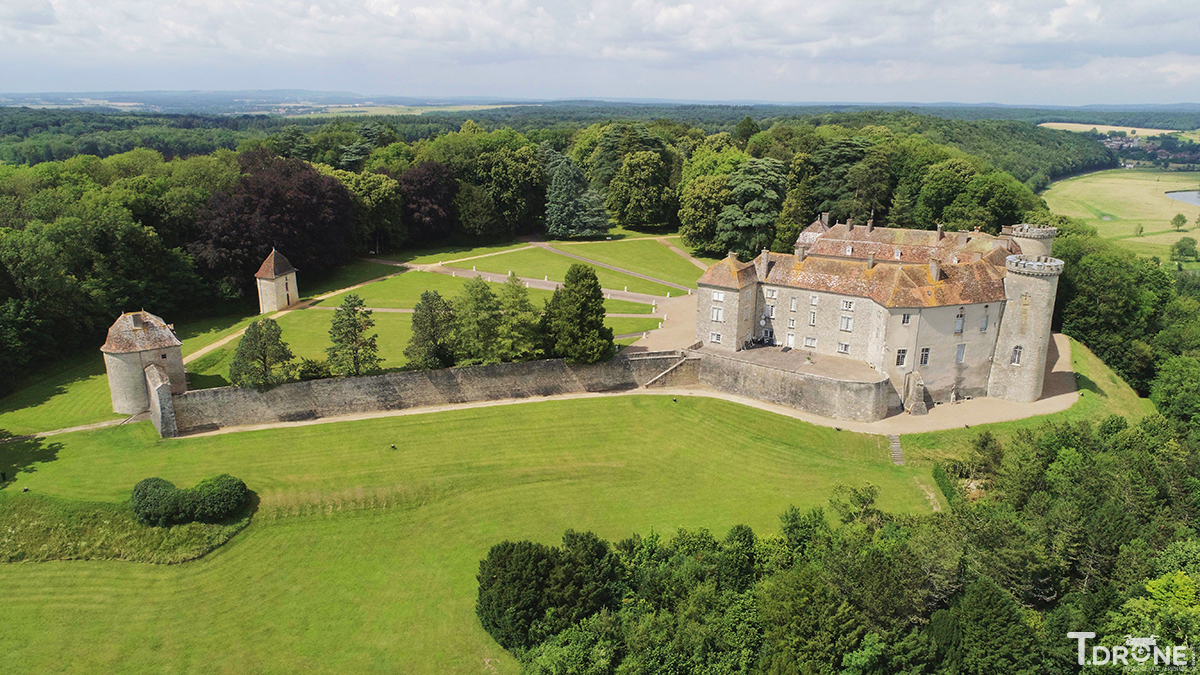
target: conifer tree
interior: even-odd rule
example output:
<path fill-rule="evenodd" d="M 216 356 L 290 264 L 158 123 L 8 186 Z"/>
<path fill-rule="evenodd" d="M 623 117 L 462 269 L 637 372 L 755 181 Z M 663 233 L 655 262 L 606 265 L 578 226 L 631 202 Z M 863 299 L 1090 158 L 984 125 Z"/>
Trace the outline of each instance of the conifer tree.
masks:
<path fill-rule="evenodd" d="M 574 236 L 590 236 L 607 232 L 611 225 L 600 196 L 590 188 L 583 170 L 569 158 L 546 147 L 545 153 L 549 183 L 546 194 L 546 231 L 549 236 L 563 238 Z"/>
<path fill-rule="evenodd" d="M 614 349 L 612 329 L 604 325 L 605 314 L 603 293 L 594 269 L 590 266 L 576 263 L 569 268 L 563 286 L 556 290 L 547 306 L 544 322 L 548 351 L 570 363 L 595 363 L 611 357 Z"/>
<path fill-rule="evenodd" d="M 529 298 L 528 290 L 515 275 L 510 274 L 506 282 L 501 286 L 498 296 L 501 311 L 496 333 L 496 351 L 501 361 L 524 361 L 539 358 L 541 351 L 539 344 L 541 315 Z"/>
<path fill-rule="evenodd" d="M 413 318 L 413 333 L 404 353 L 410 369 L 436 369 L 454 366 L 454 312 L 451 304 L 435 291 L 424 291 L 414 309 Z"/>
<path fill-rule="evenodd" d="M 281 340 L 281 329 L 274 319 L 264 318 L 250 324 L 239 342 L 230 366 L 230 378 L 233 384 L 240 387 L 265 388 L 288 380 L 291 375 L 291 367 L 294 357 L 287 344 Z"/>
<path fill-rule="evenodd" d="M 378 355 L 377 334 L 367 334 L 375 325 L 371 310 L 365 309 L 363 301 L 358 294 L 347 294 L 340 307 L 335 310 L 329 333 L 333 346 L 327 349 L 329 367 L 334 375 L 358 376 L 379 369 L 381 360 Z"/>
<path fill-rule="evenodd" d="M 500 304 L 489 283 L 477 276 L 464 284 L 460 295 L 454 300 L 455 348 L 457 362 L 461 365 L 493 364 L 499 362 L 497 333 L 500 320 Z"/>

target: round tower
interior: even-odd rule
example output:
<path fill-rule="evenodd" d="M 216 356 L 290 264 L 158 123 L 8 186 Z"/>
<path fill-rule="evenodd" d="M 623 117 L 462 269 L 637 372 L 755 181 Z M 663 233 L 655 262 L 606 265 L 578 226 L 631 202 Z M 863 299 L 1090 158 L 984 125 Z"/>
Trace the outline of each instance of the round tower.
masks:
<path fill-rule="evenodd" d="M 1021 253 L 1030 256 L 1050 256 L 1053 242 L 1056 236 L 1057 230 L 1053 227 L 1045 227 L 1029 224 L 1020 224 L 1003 228 L 1003 234 L 1008 234 L 1021 248 Z"/>
<path fill-rule="evenodd" d="M 1063 270 L 1063 261 L 1044 255 L 1019 254 L 1007 256 L 1005 283 L 1006 301 L 1000 323 L 988 386 L 988 396 L 1019 402 L 1032 402 L 1041 397 L 1051 337 L 1051 325 L 1059 277 Z"/>
<path fill-rule="evenodd" d="M 102 347 L 114 413 L 135 414 L 146 411 L 150 406 L 146 380 L 146 368 L 153 364 L 162 367 L 168 375 L 172 395 L 186 392 L 186 374 L 181 352 L 181 343 L 173 331 L 173 327 L 157 316 L 145 311 L 122 313 L 109 329 L 106 342 Z"/>

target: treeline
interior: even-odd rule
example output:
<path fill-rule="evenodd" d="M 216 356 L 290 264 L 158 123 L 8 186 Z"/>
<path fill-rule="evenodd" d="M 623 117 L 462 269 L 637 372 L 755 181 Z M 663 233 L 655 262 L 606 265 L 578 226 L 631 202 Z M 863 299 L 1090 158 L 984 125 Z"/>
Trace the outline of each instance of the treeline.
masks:
<path fill-rule="evenodd" d="M 1071 631 L 1095 632 L 1091 645 L 1124 646 L 1127 636 L 1156 636 L 1159 649 L 1192 644 L 1200 626 L 1200 541 L 1194 534 L 1200 512 L 1200 472 L 1195 445 L 1162 416 L 1150 416 L 1133 425 L 1116 415 L 1094 427 L 1088 422 L 1052 424 L 1019 433 L 1003 445 L 986 432 L 974 438 L 971 458 L 941 472 L 952 510 L 928 515 L 897 515 L 879 511 L 875 486 L 837 487 L 828 509 L 787 510 L 778 533 L 757 533 L 740 524 L 719 539 L 706 530 L 679 530 L 671 537 L 635 535 L 612 545 L 590 533 L 567 532 L 557 548 L 529 541 L 496 543 L 479 566 L 477 613 L 484 629 L 520 660 L 522 673 L 721 673 L 921 675 L 938 673 L 1040 675 L 1081 672 Z"/>

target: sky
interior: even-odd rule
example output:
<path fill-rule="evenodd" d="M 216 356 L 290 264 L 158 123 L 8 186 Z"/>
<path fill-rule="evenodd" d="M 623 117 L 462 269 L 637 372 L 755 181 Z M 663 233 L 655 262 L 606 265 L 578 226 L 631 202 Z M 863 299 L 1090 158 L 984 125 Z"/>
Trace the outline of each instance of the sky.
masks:
<path fill-rule="evenodd" d="M 367 95 L 500 97 L 535 99 L 587 98 L 797 102 L 946 102 L 1063 105 L 1200 102 L 1200 5 L 1180 0 L 1034 0 L 1012 1 L 840 0 L 651 2 L 647 0 L 533 2 L 528 0 L 98 0 L 0 0 L 0 92 L 297 89 L 351 91 Z"/>

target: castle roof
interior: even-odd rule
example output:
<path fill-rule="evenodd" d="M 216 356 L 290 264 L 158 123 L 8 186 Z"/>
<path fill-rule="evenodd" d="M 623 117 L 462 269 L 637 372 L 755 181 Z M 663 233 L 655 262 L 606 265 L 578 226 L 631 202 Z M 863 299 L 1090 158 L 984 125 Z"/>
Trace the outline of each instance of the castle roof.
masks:
<path fill-rule="evenodd" d="M 106 342 L 101 348 L 101 352 L 118 354 L 123 353 L 132 353 L 178 346 L 182 344 L 173 331 L 173 326 L 164 322 L 160 317 L 144 311 L 122 313 L 109 329 Z"/>
<path fill-rule="evenodd" d="M 950 232 L 857 226 L 841 223 L 829 225 L 819 219 L 801 232 L 796 243 L 797 249 L 803 249 L 804 256 L 764 252 L 753 262 L 739 263 L 734 255 L 715 264 L 698 280 L 700 284 L 725 288 L 742 288 L 756 282 L 788 287 L 870 298 L 884 307 L 931 307 L 1005 301 L 1004 281 L 1007 256 L 1020 252 L 1020 245 L 1009 236 L 995 236 L 980 232 Z M 937 278 L 933 278 L 934 266 L 936 260 Z"/>
<path fill-rule="evenodd" d="M 275 279 L 290 273 L 297 271 L 287 259 L 283 255 L 273 248 L 271 252 L 263 262 L 259 269 L 254 276 L 257 278 L 268 279 Z"/>

